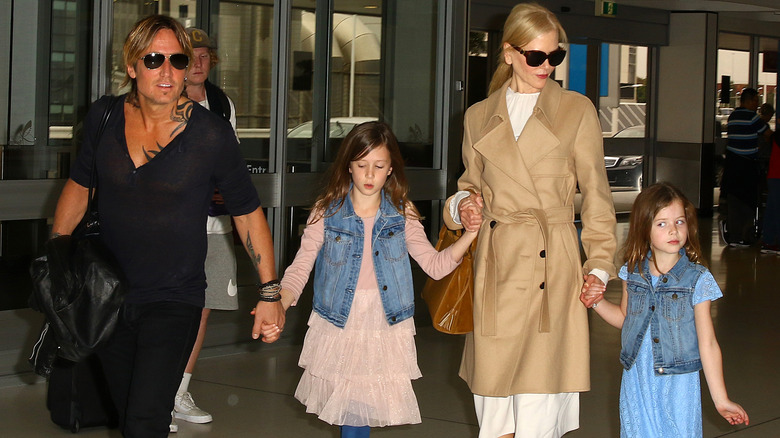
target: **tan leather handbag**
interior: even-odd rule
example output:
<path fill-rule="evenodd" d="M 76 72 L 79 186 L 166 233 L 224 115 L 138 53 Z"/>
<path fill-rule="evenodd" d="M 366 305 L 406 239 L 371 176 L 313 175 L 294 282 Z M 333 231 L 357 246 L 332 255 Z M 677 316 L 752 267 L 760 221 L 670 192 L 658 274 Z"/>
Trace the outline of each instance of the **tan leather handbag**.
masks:
<path fill-rule="evenodd" d="M 473 262 L 473 254 L 476 248 L 476 238 L 463 257 L 461 264 L 452 272 L 440 280 L 435 280 L 428 278 L 422 292 L 422 297 L 427 303 L 434 327 L 439 331 L 450 334 L 463 334 L 473 331 L 473 285 L 474 281 Z M 462 234 L 464 230 L 449 230 L 445 224 L 440 231 L 439 238 L 436 249 L 440 251 L 452 245 Z"/>

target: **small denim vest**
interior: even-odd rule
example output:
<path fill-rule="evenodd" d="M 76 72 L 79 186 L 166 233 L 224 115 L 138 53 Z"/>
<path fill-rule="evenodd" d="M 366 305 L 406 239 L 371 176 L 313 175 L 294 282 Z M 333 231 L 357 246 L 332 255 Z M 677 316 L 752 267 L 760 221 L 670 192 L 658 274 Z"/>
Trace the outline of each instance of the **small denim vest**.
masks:
<path fill-rule="evenodd" d="M 329 216 L 338 205 L 338 201 L 331 204 L 324 219 L 324 241 L 315 264 L 313 311 L 341 329 L 345 326 L 352 305 L 363 256 L 364 223 L 355 213 L 350 197 L 346 196 L 343 205 L 335 214 Z M 414 315 L 414 293 L 411 269 L 405 238 L 405 217 L 385 198 L 384 191 L 373 229 L 371 246 L 375 273 L 387 322 L 392 326 Z"/>
<path fill-rule="evenodd" d="M 653 367 L 656 375 L 679 374 L 699 371 L 702 367 L 699 352 L 694 316 L 693 296 L 696 283 L 706 268 L 701 265 L 690 262 L 684 249 L 680 249 L 681 258 L 670 271 L 659 278 L 655 287 L 652 286 L 649 268 L 649 253 L 644 262 L 641 276 L 638 267 L 627 277 L 628 307 L 621 335 L 622 346 L 620 360 L 625 369 L 629 369 L 634 363 L 649 325 L 652 345 Z"/>

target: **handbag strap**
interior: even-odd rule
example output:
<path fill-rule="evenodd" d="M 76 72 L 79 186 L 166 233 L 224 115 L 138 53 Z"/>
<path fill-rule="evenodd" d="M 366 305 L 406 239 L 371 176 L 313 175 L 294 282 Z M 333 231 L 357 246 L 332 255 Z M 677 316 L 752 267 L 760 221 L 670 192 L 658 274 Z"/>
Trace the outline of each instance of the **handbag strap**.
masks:
<path fill-rule="evenodd" d="M 119 96 L 115 96 L 109 96 L 109 100 L 103 114 L 96 136 L 93 149 L 92 165 L 88 190 L 88 203 L 86 212 L 88 213 L 92 211 L 93 201 L 93 192 L 95 191 L 96 179 L 96 165 L 97 151 L 105 128 L 113 110 L 120 98 Z"/>

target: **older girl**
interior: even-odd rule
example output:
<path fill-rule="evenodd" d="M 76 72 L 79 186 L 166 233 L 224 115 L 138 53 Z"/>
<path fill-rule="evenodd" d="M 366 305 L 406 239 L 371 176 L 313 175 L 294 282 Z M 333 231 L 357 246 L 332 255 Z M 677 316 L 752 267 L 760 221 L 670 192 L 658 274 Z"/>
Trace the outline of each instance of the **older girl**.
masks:
<path fill-rule="evenodd" d="M 368 122 L 357 126 L 346 137 L 331 168 L 330 180 L 315 204 L 295 259 L 285 272 L 282 282 L 282 302 L 285 309 L 297 302 L 314 265 L 314 304 L 299 363 L 305 370 L 295 394 L 308 410 L 329 424 L 341 425 L 341 437 L 368 437 L 370 427 L 418 423 L 422 420 L 410 380 L 422 377 L 416 361 L 412 273 L 407 253 L 413 257 L 427 274 L 439 279 L 455 269 L 477 232 L 467 232 L 452 246 L 439 253 L 432 247 L 419 220 L 419 214 L 407 197 L 408 187 L 404 173 L 404 167 L 395 136 L 385 123 Z"/>

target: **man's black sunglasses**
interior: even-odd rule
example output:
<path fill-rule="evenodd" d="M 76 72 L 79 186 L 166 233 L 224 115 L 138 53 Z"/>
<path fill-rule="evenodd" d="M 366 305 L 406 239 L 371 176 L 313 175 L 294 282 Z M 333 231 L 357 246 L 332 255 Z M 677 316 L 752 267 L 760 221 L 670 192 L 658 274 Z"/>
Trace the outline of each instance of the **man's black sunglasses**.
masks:
<path fill-rule="evenodd" d="M 187 68 L 189 61 L 189 57 L 182 53 L 167 55 L 152 52 L 142 57 L 145 67 L 151 70 L 156 69 L 162 66 L 167 57 L 173 67 L 179 70 L 183 70 Z"/>
<path fill-rule="evenodd" d="M 554 67 L 560 65 L 565 58 L 567 52 L 564 48 L 559 48 L 549 53 L 549 54 L 542 51 L 534 50 L 525 50 L 517 46 L 512 45 L 513 48 L 526 57 L 527 64 L 532 67 L 537 67 L 542 65 L 547 60 L 549 60 L 549 64 Z"/>

